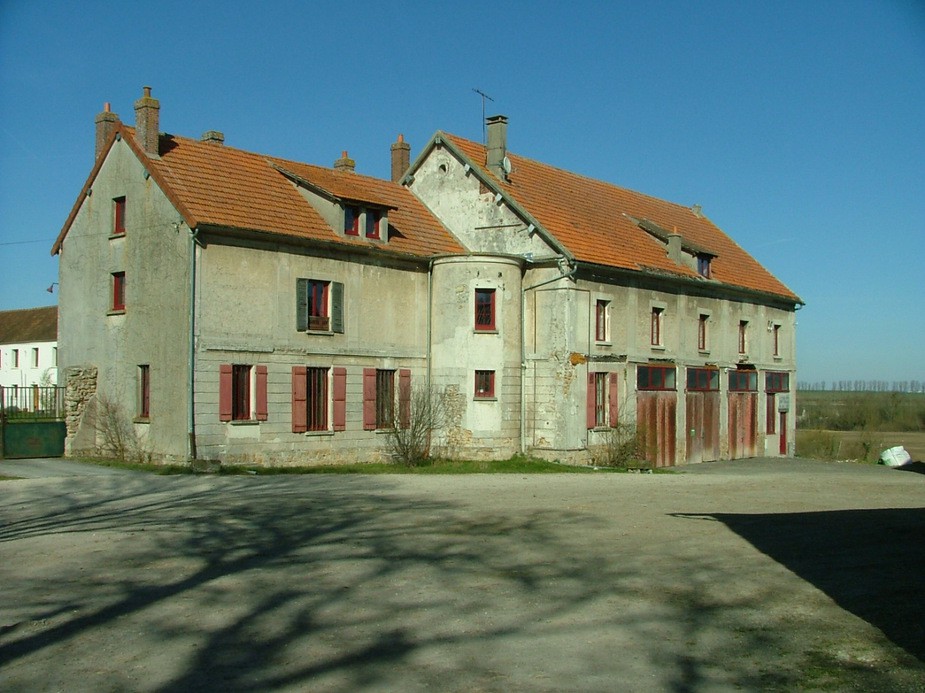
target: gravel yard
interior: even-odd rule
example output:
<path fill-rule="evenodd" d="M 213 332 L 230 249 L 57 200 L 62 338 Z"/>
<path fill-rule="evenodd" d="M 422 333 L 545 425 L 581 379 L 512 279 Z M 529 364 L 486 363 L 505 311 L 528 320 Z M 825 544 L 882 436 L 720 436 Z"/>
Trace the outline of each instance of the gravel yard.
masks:
<path fill-rule="evenodd" d="M 925 690 L 925 475 L 857 464 L 758 459 L 699 465 L 674 474 L 387 476 L 155 476 L 56 463 L 0 462 L 0 475 L 36 477 L 0 481 L 0 689 L 81 691 L 282 690 L 343 691 L 526 691 Z"/>

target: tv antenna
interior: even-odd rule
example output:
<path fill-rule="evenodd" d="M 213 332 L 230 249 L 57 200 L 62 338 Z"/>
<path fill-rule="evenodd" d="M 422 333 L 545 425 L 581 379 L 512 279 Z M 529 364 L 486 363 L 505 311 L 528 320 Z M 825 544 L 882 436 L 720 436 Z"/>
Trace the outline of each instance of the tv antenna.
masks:
<path fill-rule="evenodd" d="M 486 118 L 485 109 L 486 99 L 494 102 L 495 100 L 491 97 L 479 89 L 473 88 L 472 90 L 481 97 L 482 109 L 482 118 L 481 120 L 483 132 L 483 144 L 487 143 L 486 122 Z"/>

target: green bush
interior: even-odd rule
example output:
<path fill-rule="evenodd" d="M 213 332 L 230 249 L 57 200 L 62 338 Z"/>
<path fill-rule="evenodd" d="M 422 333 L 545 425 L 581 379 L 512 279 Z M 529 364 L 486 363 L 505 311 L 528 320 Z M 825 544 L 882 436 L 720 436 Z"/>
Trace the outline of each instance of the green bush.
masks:
<path fill-rule="evenodd" d="M 837 460 L 840 446 L 838 438 L 833 432 L 817 430 L 797 430 L 796 443 L 796 452 L 798 456 L 816 459 L 829 460 Z"/>

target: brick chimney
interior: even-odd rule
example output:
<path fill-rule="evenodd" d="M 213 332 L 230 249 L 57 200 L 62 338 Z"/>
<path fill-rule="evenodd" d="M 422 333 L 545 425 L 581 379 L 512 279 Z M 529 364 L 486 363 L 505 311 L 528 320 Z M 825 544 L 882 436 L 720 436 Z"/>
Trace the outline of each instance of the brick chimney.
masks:
<path fill-rule="evenodd" d="M 486 118 L 487 130 L 487 157 L 486 166 L 499 178 L 505 181 L 507 177 L 503 167 L 503 161 L 506 155 L 506 137 L 508 118 L 502 115 L 496 115 Z"/>
<path fill-rule="evenodd" d="M 115 130 L 116 130 L 120 122 L 118 115 L 111 111 L 110 102 L 105 102 L 103 111 L 98 114 L 95 119 L 96 130 L 95 133 L 95 158 L 98 159 L 103 153 L 104 148 Z"/>
<path fill-rule="evenodd" d="M 222 132 L 214 130 L 210 130 L 203 133 L 200 139 L 201 142 L 218 145 L 220 146 L 224 144 L 224 135 Z"/>
<path fill-rule="evenodd" d="M 342 153 L 342 157 L 334 162 L 334 170 L 341 171 L 354 172 L 355 166 L 355 161 L 348 157 L 348 153 L 345 149 Z"/>
<path fill-rule="evenodd" d="M 405 142 L 402 134 L 399 134 L 396 142 L 391 145 L 391 178 L 392 182 L 398 182 L 404 175 L 410 167 L 410 144 Z"/>
<path fill-rule="evenodd" d="M 151 96 L 151 87 L 145 85 L 143 97 L 136 101 L 134 105 L 135 113 L 135 139 L 145 152 L 150 156 L 159 157 L 159 101 Z"/>

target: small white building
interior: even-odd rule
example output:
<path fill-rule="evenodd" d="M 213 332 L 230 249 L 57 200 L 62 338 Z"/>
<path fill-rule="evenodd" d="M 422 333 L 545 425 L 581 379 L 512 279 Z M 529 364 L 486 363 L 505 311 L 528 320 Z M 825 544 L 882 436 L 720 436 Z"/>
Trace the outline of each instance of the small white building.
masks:
<path fill-rule="evenodd" d="M 0 387 L 14 389 L 36 386 L 54 386 L 57 381 L 57 306 L 0 311 Z"/>

